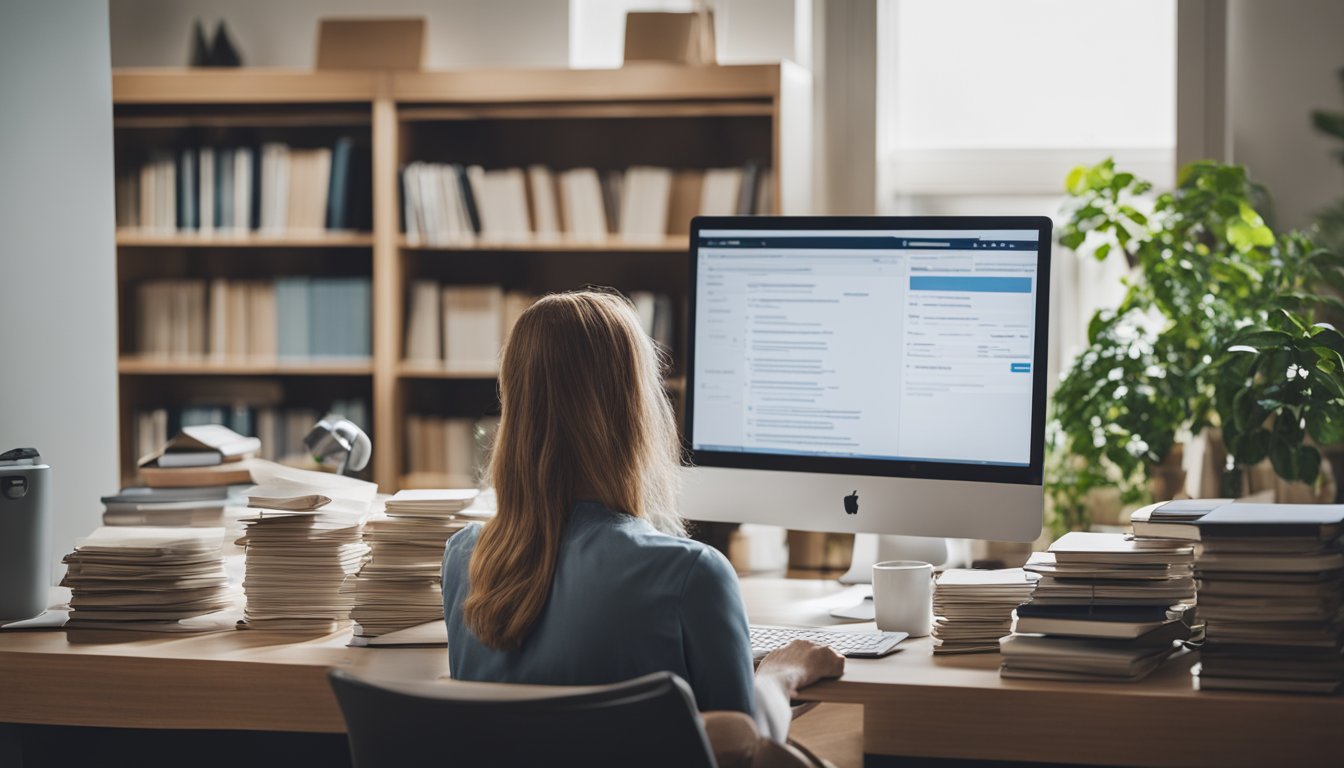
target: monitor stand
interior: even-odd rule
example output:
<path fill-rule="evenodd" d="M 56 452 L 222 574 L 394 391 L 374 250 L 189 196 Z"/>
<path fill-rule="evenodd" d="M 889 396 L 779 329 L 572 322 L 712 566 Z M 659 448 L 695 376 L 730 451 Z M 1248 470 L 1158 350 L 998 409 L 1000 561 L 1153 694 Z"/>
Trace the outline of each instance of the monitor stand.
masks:
<path fill-rule="evenodd" d="M 963 564 L 961 560 L 968 560 L 968 553 L 960 546 L 961 540 L 950 541 L 943 538 L 857 533 L 855 537 L 850 569 L 838 579 L 843 584 L 871 584 L 874 563 L 892 560 L 915 560 L 932 563 L 936 568 Z M 864 621 L 874 621 L 875 612 L 870 588 L 863 601 L 858 604 L 832 610 L 831 615 L 836 618 Z"/>

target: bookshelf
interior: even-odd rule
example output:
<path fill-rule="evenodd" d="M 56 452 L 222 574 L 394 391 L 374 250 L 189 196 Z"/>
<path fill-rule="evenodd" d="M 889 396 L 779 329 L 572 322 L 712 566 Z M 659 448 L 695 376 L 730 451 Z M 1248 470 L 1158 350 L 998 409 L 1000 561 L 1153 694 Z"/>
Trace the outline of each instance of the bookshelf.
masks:
<path fill-rule="evenodd" d="M 682 67 L 650 64 L 615 70 L 532 70 L 390 73 L 263 70 L 121 70 L 113 73 L 114 129 L 119 177 L 167 148 L 281 143 L 296 149 L 326 148 L 342 137 L 352 142 L 365 172 L 352 174 L 361 187 L 351 192 L 362 226 L 331 230 L 277 231 L 267 229 L 191 231 L 123 227 L 117 230 L 122 476 L 134 474 L 136 414 L 144 409 L 214 400 L 319 408 L 332 400 L 365 399 L 375 451 L 370 475 L 385 491 L 436 484 L 444 475 L 411 470 L 403 434 L 410 419 L 487 417 L 496 406 L 495 371 L 486 366 L 455 367 L 405 359 L 410 287 L 417 282 L 453 286 L 492 286 L 533 295 L 597 284 L 664 297 L 671 312 L 669 391 L 679 401 L 684 389 L 687 222 L 670 221 L 667 233 L 650 236 L 459 237 L 433 243 L 405 234 L 401 169 L 413 162 L 476 165 L 491 169 L 543 166 L 554 169 L 592 168 L 604 173 L 642 165 L 693 171 L 755 164 L 768 170 L 768 213 L 811 212 L 810 75 L 792 64 Z M 145 354 L 137 332 L 139 286 L 157 281 L 202 281 L 265 284 L 287 278 L 342 278 L 368 280 L 369 355 L 351 358 Z"/>

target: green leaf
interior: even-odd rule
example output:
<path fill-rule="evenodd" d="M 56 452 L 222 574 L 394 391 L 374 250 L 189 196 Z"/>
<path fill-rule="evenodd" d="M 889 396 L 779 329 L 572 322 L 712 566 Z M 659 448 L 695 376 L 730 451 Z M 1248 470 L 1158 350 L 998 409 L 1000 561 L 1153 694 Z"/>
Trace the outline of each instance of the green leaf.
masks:
<path fill-rule="evenodd" d="M 1240 449 L 1236 455 L 1237 463 L 1244 466 L 1249 466 L 1257 464 L 1265 459 L 1268 454 L 1271 438 L 1271 433 L 1266 429 L 1262 427 L 1252 430 L 1245 434 L 1240 442 Z"/>
<path fill-rule="evenodd" d="M 1264 225 L 1263 219 L 1249 203 L 1242 201 L 1239 206 L 1239 217 L 1245 222 L 1252 227 L 1260 227 Z"/>
<path fill-rule="evenodd" d="M 1326 409 L 1314 408 L 1307 411 L 1306 416 L 1309 434 L 1318 443 L 1322 445 L 1333 445 L 1344 442 L 1344 414 L 1340 414 L 1340 418 L 1336 418 L 1333 412 L 1337 409 Z"/>
<path fill-rule="evenodd" d="M 1312 333 L 1310 340 L 1313 346 L 1325 348 L 1344 356 L 1344 335 L 1332 327 L 1319 324 L 1312 327 Z"/>
<path fill-rule="evenodd" d="M 1105 243 L 1097 248 L 1094 253 L 1094 258 L 1099 262 L 1104 261 L 1112 247 L 1110 243 Z"/>
<path fill-rule="evenodd" d="M 1268 453 L 1272 465 L 1277 475 L 1286 479 L 1295 479 L 1298 475 L 1298 453 L 1295 445 L 1275 435 L 1271 440 Z"/>
<path fill-rule="evenodd" d="M 1289 334 L 1282 331 L 1266 330 L 1259 330 L 1241 334 L 1233 340 L 1233 345 L 1243 345 L 1262 350 L 1280 349 L 1292 345 L 1292 338 Z"/>
<path fill-rule="evenodd" d="M 1228 224 L 1226 237 L 1229 243 L 1239 252 L 1244 253 L 1250 251 L 1254 246 L 1253 228 L 1244 221 L 1237 220 Z"/>
<path fill-rule="evenodd" d="M 1081 165 L 1074 168 L 1068 173 L 1065 183 L 1065 187 L 1069 194 L 1075 196 L 1079 196 L 1083 194 L 1087 191 L 1087 177 L 1088 169 Z"/>
<path fill-rule="evenodd" d="M 1309 484 L 1314 484 L 1318 476 L 1321 462 L 1321 454 L 1315 447 L 1307 445 L 1299 445 L 1296 452 L 1297 477 L 1288 479 L 1297 479 Z"/>
<path fill-rule="evenodd" d="M 1060 244 L 1065 247 L 1074 250 L 1081 246 L 1086 237 L 1086 233 L 1075 231 L 1060 236 Z"/>

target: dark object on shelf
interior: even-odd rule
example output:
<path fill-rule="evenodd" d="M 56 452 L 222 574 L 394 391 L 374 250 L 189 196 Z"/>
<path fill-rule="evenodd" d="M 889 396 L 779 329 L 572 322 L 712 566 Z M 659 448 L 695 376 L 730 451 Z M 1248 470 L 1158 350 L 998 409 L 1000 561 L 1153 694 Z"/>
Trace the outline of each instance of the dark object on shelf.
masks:
<path fill-rule="evenodd" d="M 208 66 L 217 67 L 242 67 L 242 60 L 229 35 L 225 22 L 221 21 L 216 28 L 215 33 L 211 47 Z"/>
<path fill-rule="evenodd" d="M 203 67 L 210 66 L 211 47 L 207 40 L 203 24 L 199 18 L 193 21 L 191 36 L 189 59 L 188 66 L 193 67 Z"/>
<path fill-rule="evenodd" d="M 423 55 L 427 21 L 422 17 L 377 19 L 321 19 L 319 23 L 317 49 L 316 70 L 342 69 L 417 70 L 423 68 Z"/>
<path fill-rule="evenodd" d="M 225 22 L 220 21 L 216 28 L 212 39 L 207 40 L 204 24 L 197 18 L 192 27 L 188 66 L 193 67 L 240 67 L 242 63 L 241 58 L 229 35 Z"/>

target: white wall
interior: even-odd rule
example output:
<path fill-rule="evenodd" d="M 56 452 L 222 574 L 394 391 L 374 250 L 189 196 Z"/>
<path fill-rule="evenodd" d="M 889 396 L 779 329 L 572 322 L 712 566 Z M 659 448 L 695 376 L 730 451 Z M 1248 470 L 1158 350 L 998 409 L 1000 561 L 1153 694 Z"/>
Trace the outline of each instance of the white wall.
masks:
<path fill-rule="evenodd" d="M 426 67 L 432 69 L 548 67 L 614 67 L 620 64 L 623 48 L 623 16 L 627 10 L 690 10 L 693 0 L 393 0 L 379 3 L 361 0 L 110 0 L 113 67 L 186 65 L 192 20 L 201 18 L 211 34 L 218 19 L 225 20 L 247 66 L 304 67 L 313 65 L 318 18 L 325 16 L 425 16 L 428 20 Z M 716 0 L 715 7 L 718 59 L 725 64 L 756 63 L 787 59 L 805 62 L 808 53 L 796 44 L 801 9 L 810 11 L 810 0 Z M 583 18 L 582 28 L 571 22 Z"/>
<path fill-rule="evenodd" d="M 1229 101 L 1233 161 L 1247 166 L 1253 178 L 1267 185 L 1274 202 L 1278 226 L 1299 228 L 1312 222 L 1316 211 L 1344 194 L 1344 170 L 1332 153 L 1344 147 L 1313 130 L 1308 113 L 1313 109 L 1344 110 L 1344 99 L 1337 73 L 1344 64 L 1344 4 L 1336 0 L 1289 0 L 1285 2 L 1260 2 L 1256 0 L 1232 0 L 1229 7 Z"/>
<path fill-rule="evenodd" d="M 315 61 L 317 25 L 320 17 L 395 16 L 422 16 L 428 19 L 426 66 L 431 69 L 478 68 L 560 67 L 568 65 L 568 3 L 558 0 L 358 0 L 110 0 L 113 67 L 187 65 L 192 20 L 200 17 L 211 35 L 218 20 L 224 19 L 246 66 L 307 68 Z"/>
<path fill-rule="evenodd" d="M 0 378 L 0 449 L 35 446 L 53 467 L 53 564 L 99 522 L 99 497 L 117 489 L 117 398 L 112 126 L 107 4 L 102 0 L 39 2 L 0 0 L 0 193 Z"/>

